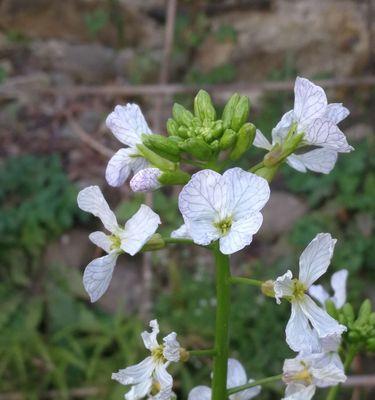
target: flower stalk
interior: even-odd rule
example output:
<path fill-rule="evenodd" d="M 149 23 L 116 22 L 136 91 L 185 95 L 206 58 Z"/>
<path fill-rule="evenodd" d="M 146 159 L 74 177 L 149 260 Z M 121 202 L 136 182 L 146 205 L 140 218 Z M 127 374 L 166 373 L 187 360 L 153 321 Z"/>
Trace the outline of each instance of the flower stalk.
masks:
<path fill-rule="evenodd" d="M 245 390 L 259 385 L 263 385 L 281 380 L 282 378 L 282 374 L 278 375 L 260 379 L 259 380 L 255 380 L 246 384 L 232 388 L 227 390 L 227 394 L 228 396 Z"/>

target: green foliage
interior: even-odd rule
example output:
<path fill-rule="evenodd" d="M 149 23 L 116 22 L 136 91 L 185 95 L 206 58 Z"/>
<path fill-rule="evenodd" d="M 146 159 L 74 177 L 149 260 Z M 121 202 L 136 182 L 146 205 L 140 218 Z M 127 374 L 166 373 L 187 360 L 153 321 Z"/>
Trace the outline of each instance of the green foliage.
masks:
<path fill-rule="evenodd" d="M 214 32 L 214 36 L 215 38 L 218 42 L 222 42 L 229 41 L 236 42 L 237 38 L 237 32 L 234 27 L 230 26 L 232 25 L 223 24 Z"/>
<path fill-rule="evenodd" d="M 0 66 L 0 84 L 4 83 L 4 82 L 8 76 L 8 73 L 6 69 L 2 66 Z"/>
<path fill-rule="evenodd" d="M 92 37 L 95 37 L 105 28 L 109 21 L 109 14 L 106 10 L 100 9 L 96 9 L 95 11 L 89 12 L 84 15 L 84 22 L 87 29 L 89 33 Z"/>
<path fill-rule="evenodd" d="M 236 69 L 234 65 L 230 63 L 228 63 L 215 67 L 207 72 L 203 72 L 197 68 L 192 68 L 186 75 L 185 79 L 187 83 L 202 84 L 209 84 L 230 83 L 234 81 L 236 76 Z"/>

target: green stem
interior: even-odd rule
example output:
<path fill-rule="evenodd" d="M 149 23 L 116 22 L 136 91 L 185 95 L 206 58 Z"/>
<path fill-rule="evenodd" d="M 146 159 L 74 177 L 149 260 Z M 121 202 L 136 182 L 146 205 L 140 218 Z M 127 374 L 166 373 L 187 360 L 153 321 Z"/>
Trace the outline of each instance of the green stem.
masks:
<path fill-rule="evenodd" d="M 243 385 L 232 388 L 227 390 L 227 394 L 228 396 L 242 391 L 259 385 L 263 385 L 269 383 L 281 380 L 282 378 L 282 374 L 274 376 L 273 376 L 254 381 L 248 383 Z"/>
<path fill-rule="evenodd" d="M 192 244 L 194 243 L 193 240 L 186 238 L 178 238 L 166 237 L 162 237 L 163 241 L 167 244 Z"/>
<path fill-rule="evenodd" d="M 345 373 L 348 373 L 351 365 L 358 351 L 358 350 L 357 346 L 351 346 L 348 351 L 346 355 L 344 363 L 344 367 Z M 326 400 L 335 400 L 338 394 L 340 389 L 340 385 L 336 385 L 336 386 L 330 388 Z"/>
<path fill-rule="evenodd" d="M 252 173 L 256 172 L 256 171 L 264 166 L 264 161 L 262 161 L 260 162 L 249 169 L 249 172 L 254 172 Z"/>
<path fill-rule="evenodd" d="M 190 356 L 215 356 L 217 353 L 215 349 L 206 349 L 204 350 L 188 350 L 189 357 Z"/>
<path fill-rule="evenodd" d="M 263 282 L 259 280 L 251 279 L 243 277 L 231 277 L 230 279 L 230 283 L 234 284 L 237 283 L 243 284 L 260 287 L 262 286 Z"/>
<path fill-rule="evenodd" d="M 216 294 L 217 302 L 215 332 L 215 346 L 216 354 L 214 358 L 213 371 L 212 394 L 212 400 L 226 400 L 227 398 L 226 392 L 227 372 L 227 366 L 229 349 L 229 324 L 230 302 L 230 271 L 229 256 L 222 254 L 219 249 L 219 244 L 216 242 L 214 249 L 216 272 Z"/>

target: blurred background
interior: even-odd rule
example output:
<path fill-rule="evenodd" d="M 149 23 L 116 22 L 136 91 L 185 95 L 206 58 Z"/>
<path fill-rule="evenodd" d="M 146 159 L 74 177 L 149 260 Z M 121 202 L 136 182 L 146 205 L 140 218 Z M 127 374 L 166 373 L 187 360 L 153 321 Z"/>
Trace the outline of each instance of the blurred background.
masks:
<path fill-rule="evenodd" d="M 365 296 L 374 302 L 375 268 L 374 214 L 375 180 L 374 164 L 375 86 L 375 2 L 371 0 L 224 0 L 220 1 L 178 0 L 0 0 L 0 400 L 44 399 L 122 399 L 126 388 L 110 380 L 111 373 L 143 358 L 146 353 L 139 336 L 151 317 L 158 317 L 163 334 L 176 330 L 184 348 L 211 348 L 215 309 L 213 267 L 210 256 L 206 250 L 177 247 L 147 256 L 121 257 L 109 289 L 99 302 L 91 305 L 82 285 L 82 269 L 100 253 L 88 240 L 88 234 L 99 226 L 99 221 L 80 212 L 75 204 L 78 189 L 98 183 L 121 221 L 129 217 L 143 201 L 153 202 L 153 207 L 163 218 L 162 232 L 167 234 L 182 223 L 177 207 L 176 190 L 161 190 L 146 198 L 131 193 L 128 185 L 112 190 L 104 180 L 105 166 L 113 151 L 121 147 L 104 125 L 105 118 L 117 103 L 138 102 L 155 133 L 163 133 L 174 100 L 190 108 L 198 87 L 208 88 L 219 110 L 235 90 L 251 97 L 251 120 L 267 135 L 293 103 L 293 83 L 297 73 L 323 84 L 330 102 L 344 102 L 352 113 L 341 126 L 356 151 L 339 157 L 338 165 L 329 176 L 299 173 L 285 166 L 272 184 L 272 197 L 264 213 L 266 221 L 250 247 L 233 257 L 233 273 L 268 279 L 298 265 L 298 255 L 317 232 L 330 232 L 339 239 L 330 271 L 349 269 L 349 298 L 356 307 Z M 284 330 L 289 312 L 288 304 L 277 306 L 250 287 L 239 287 L 234 291 L 231 321 L 231 354 L 243 363 L 252 379 L 280 373 L 283 359 L 292 355 L 284 341 Z M 185 400 L 189 389 L 198 384 L 210 384 L 210 359 L 202 358 L 174 367 L 178 397 Z M 365 354 L 355 360 L 353 374 L 373 374 L 375 358 Z M 372 399 L 375 394 L 369 387 L 345 389 L 340 399 Z M 258 399 L 280 399 L 283 388 L 277 385 L 265 389 Z M 261 160 L 262 152 L 254 148 L 240 162 L 246 168 Z"/>

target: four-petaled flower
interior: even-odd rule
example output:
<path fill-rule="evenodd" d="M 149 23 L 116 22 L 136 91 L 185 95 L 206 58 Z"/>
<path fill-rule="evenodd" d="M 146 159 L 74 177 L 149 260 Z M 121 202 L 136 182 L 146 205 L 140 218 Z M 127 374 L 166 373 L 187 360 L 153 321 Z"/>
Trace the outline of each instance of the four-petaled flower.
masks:
<path fill-rule="evenodd" d="M 322 285 L 312 285 L 309 289 L 309 294 L 317 300 L 324 306 L 327 300 L 331 300 L 334 304 L 337 309 L 339 309 L 345 304 L 347 295 L 346 292 L 346 283 L 348 275 L 348 270 L 344 269 L 334 273 L 331 278 L 331 286 L 333 290 L 334 294 L 332 297 L 329 294 L 323 287 Z"/>
<path fill-rule="evenodd" d="M 335 354 L 319 353 L 305 354 L 301 353 L 296 358 L 285 360 L 283 368 L 283 380 L 287 385 L 284 400 L 311 400 L 317 387 L 323 388 L 336 385 L 346 381 L 343 364 L 341 362 L 339 357 Z"/>
<path fill-rule="evenodd" d="M 315 329 L 318 337 L 322 339 L 328 338 L 335 334 L 339 336 L 346 330 L 345 326 L 341 325 L 324 310 L 317 306 L 307 293 L 312 284 L 326 272 L 333 254 L 336 239 L 332 239 L 331 235 L 327 233 L 320 233 L 313 239 L 300 256 L 299 265 L 299 277 L 294 279 L 290 270 L 282 276 L 278 277 L 274 284 L 275 299 L 279 304 L 281 298 L 286 298 L 291 302 L 292 310 L 291 315 L 286 328 L 286 340 L 289 346 L 295 351 L 312 351 L 317 346 L 316 341 L 316 335 L 311 326 Z"/>
<path fill-rule="evenodd" d="M 106 120 L 106 125 L 120 142 L 128 146 L 117 151 L 110 160 L 107 166 L 105 176 L 109 185 L 117 187 L 122 185 L 127 179 L 132 172 L 136 173 L 149 165 L 147 160 L 140 155 L 136 145 L 142 143 L 141 134 L 150 134 L 151 131 L 138 105 L 134 104 L 128 104 L 124 106 L 117 105 L 114 110 L 108 116 Z"/>
<path fill-rule="evenodd" d="M 147 395 L 149 399 L 162 400 L 169 400 L 173 395 L 172 389 L 173 385 L 173 377 L 166 371 L 171 362 L 178 362 L 180 359 L 180 352 L 181 348 L 179 343 L 176 339 L 176 333 L 173 332 L 163 338 L 163 344 L 159 344 L 157 340 L 157 336 L 159 332 L 159 326 L 157 320 L 152 320 L 149 325 L 152 329 L 151 333 L 146 331 L 141 334 L 145 346 L 152 354 L 138 364 L 120 370 L 116 373 L 112 373 L 112 378 L 124 385 L 132 385 L 131 390 L 125 394 L 125 400 L 136 400 L 144 398 Z"/>
<path fill-rule="evenodd" d="M 87 266 L 84 272 L 83 281 L 84 286 L 89 295 L 92 302 L 96 301 L 104 294 L 108 287 L 111 280 L 114 268 L 119 254 L 123 252 L 133 255 L 139 252 L 155 232 L 161 222 L 159 216 L 147 206 L 142 204 L 137 212 L 128 220 L 123 228 L 118 225 L 116 217 L 109 207 L 99 187 L 97 186 L 90 186 L 80 191 L 77 198 L 78 206 L 84 211 L 91 213 L 95 216 L 100 218 L 104 226 L 110 232 L 110 236 L 100 231 L 93 232 L 89 236 L 90 240 L 105 251 L 107 255 L 93 260 Z"/>
<path fill-rule="evenodd" d="M 292 167 L 298 171 L 303 172 L 310 170 L 327 174 L 333 169 L 336 162 L 338 153 L 347 153 L 354 149 L 349 145 L 343 132 L 336 125 L 349 115 L 349 111 L 339 103 L 328 104 L 326 95 L 323 89 L 304 78 L 297 77 L 294 88 L 295 96 L 294 109 L 285 114 L 277 125 L 272 131 L 272 145 L 258 129 L 253 145 L 270 151 L 274 145 L 284 143 L 288 133 L 294 123 L 297 124 L 296 132 L 304 134 L 299 147 L 314 146 L 319 148 L 307 152 L 303 154 L 292 154 L 287 159 L 287 163 Z"/>
<path fill-rule="evenodd" d="M 269 199 L 270 193 L 269 185 L 266 180 L 254 174 L 238 168 L 233 168 L 228 170 L 222 175 L 211 170 L 203 170 L 193 175 L 190 181 L 182 190 L 179 196 L 179 208 L 183 216 L 187 232 L 194 242 L 201 245 L 207 245 L 214 241 L 219 240 L 221 253 L 231 254 L 240 250 L 251 243 L 253 235 L 260 229 L 263 219 L 260 211 Z"/>
<path fill-rule="evenodd" d="M 227 380 L 227 387 L 228 389 L 244 385 L 244 384 L 253 382 L 253 379 L 248 380 L 246 372 L 244 368 L 240 362 L 234 359 L 228 359 Z M 188 398 L 188 400 L 211 400 L 211 388 L 204 386 L 197 386 L 190 391 Z M 229 400 L 249 400 L 257 396 L 261 391 L 261 386 L 254 386 L 256 387 L 249 388 L 229 396 Z"/>

